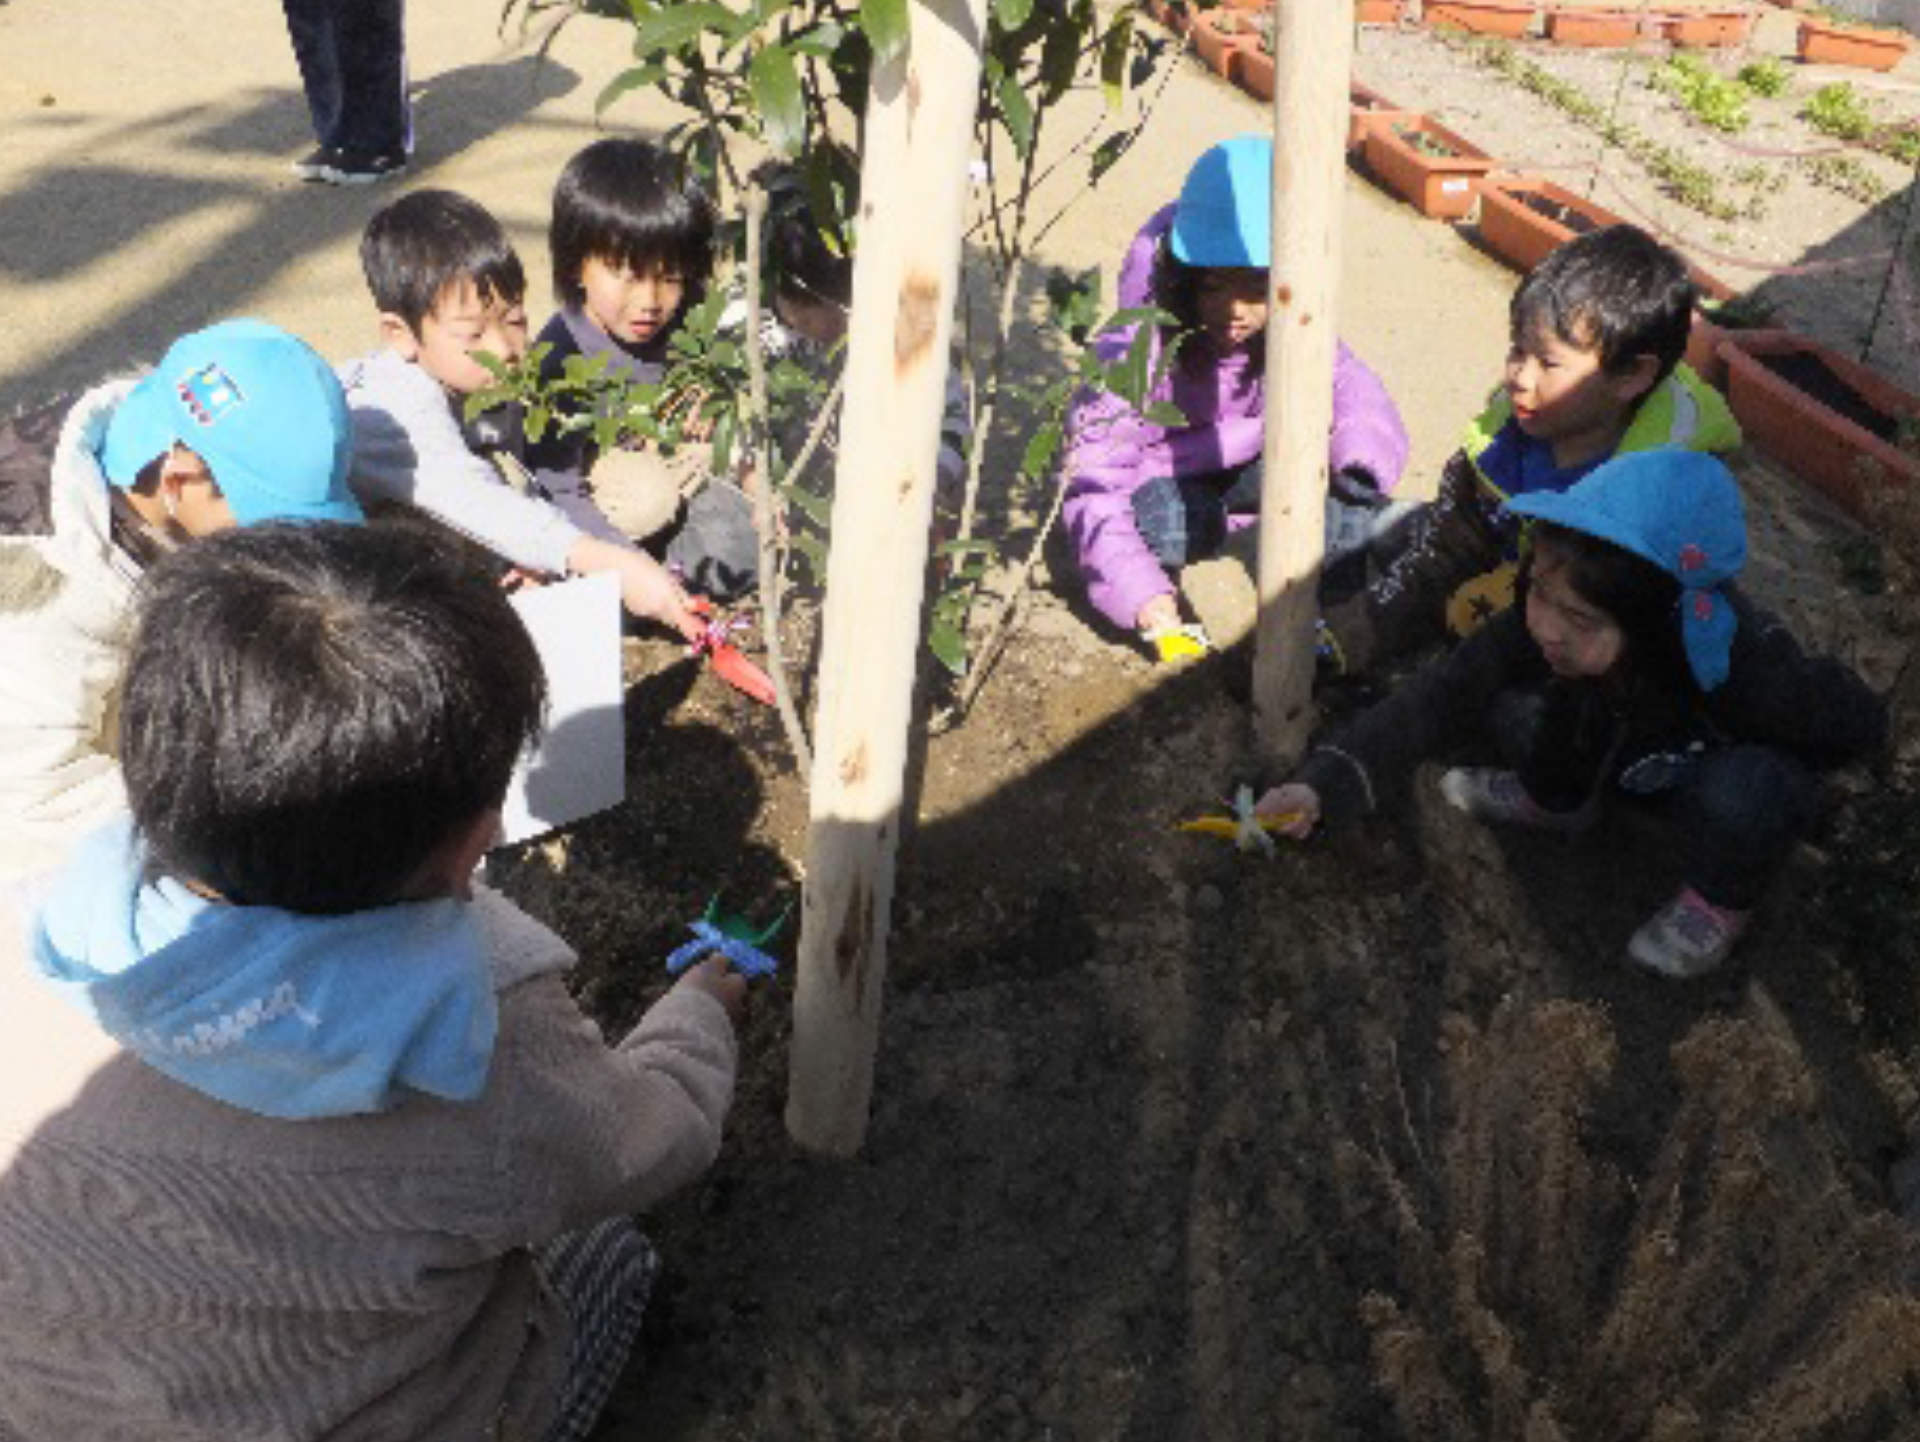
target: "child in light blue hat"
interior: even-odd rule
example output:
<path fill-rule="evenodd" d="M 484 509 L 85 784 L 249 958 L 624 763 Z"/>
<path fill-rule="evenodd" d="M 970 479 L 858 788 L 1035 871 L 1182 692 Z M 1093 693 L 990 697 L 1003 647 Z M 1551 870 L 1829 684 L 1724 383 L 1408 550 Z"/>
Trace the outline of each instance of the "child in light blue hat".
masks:
<path fill-rule="evenodd" d="M 1251 525 L 1258 513 L 1265 425 L 1264 370 L 1270 260 L 1273 150 L 1271 138 L 1249 134 L 1220 142 L 1194 161 L 1177 199 L 1146 221 L 1124 258 L 1116 294 L 1120 307 L 1156 306 L 1174 319 L 1153 332 L 1152 363 L 1170 343 L 1178 352 L 1142 411 L 1109 391 L 1083 394 L 1070 415 L 1062 513 L 1092 605 L 1122 630 L 1134 631 L 1163 662 L 1203 654 L 1211 644 L 1199 626 L 1183 621 L 1176 580 L 1180 568 L 1220 551 L 1229 533 Z M 1387 520 L 1388 497 L 1408 460 L 1408 440 L 1399 413 L 1381 380 L 1342 344 L 1336 350 L 1328 460 L 1327 558 L 1358 554 Z M 1095 350 L 1109 362 L 1127 353 L 1136 332 L 1130 328 L 1100 337 Z M 1159 419 L 1169 402 L 1184 418 L 1178 426 Z"/>
<path fill-rule="evenodd" d="M 0 421 L 0 650 L 8 659 L 8 684 L 0 688 L 0 884 L 56 864 L 77 835 L 124 804 L 111 722 L 133 587 L 146 566 L 163 552 L 222 530 L 271 520 L 356 521 L 362 514 L 347 485 L 352 433 L 343 390 L 325 361 L 300 339 L 263 321 L 236 318 L 182 336 L 146 376 L 113 379 Z"/>
<path fill-rule="evenodd" d="M 1303 837 L 1322 819 L 1339 822 L 1372 808 L 1426 757 L 1480 737 L 1492 739 L 1511 765 L 1449 769 L 1439 783 L 1448 802 L 1485 820 L 1571 834 L 1591 827 L 1609 793 L 1664 797 L 1684 837 L 1684 885 L 1627 943 L 1631 960 L 1662 975 L 1685 978 L 1710 972 L 1724 961 L 1811 816 L 1815 770 L 1861 757 L 1884 743 L 1885 703 L 1840 662 L 1806 656 L 1779 621 L 1754 607 L 1732 584 L 1747 557 L 1740 490 L 1723 463 L 1703 453 L 1668 448 L 1615 457 L 1568 490 L 1517 496 L 1510 509 L 1533 522 L 1516 604 L 1309 755 L 1295 779 L 1267 793 L 1257 808 L 1266 815 L 1293 814 L 1285 829 Z"/>

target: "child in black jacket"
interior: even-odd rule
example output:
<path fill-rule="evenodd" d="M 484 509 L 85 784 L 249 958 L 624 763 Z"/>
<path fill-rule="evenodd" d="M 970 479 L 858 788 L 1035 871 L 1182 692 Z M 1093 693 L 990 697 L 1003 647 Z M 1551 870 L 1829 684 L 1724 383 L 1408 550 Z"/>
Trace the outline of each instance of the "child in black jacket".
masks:
<path fill-rule="evenodd" d="M 1518 759 L 1518 769 L 1460 768 L 1445 772 L 1440 787 L 1451 804 L 1484 819 L 1568 833 L 1591 826 L 1608 790 L 1674 795 L 1689 859 L 1679 895 L 1634 934 L 1627 949 L 1635 962 L 1675 978 L 1704 974 L 1724 961 L 1809 818 L 1815 770 L 1871 752 L 1885 739 L 1886 708 L 1858 677 L 1837 661 L 1807 657 L 1780 622 L 1755 609 L 1730 583 L 1745 560 L 1746 535 L 1738 487 L 1722 463 L 1700 453 L 1664 449 L 1614 458 L 1569 490 L 1516 497 L 1510 509 L 1535 521 L 1519 587 L 1520 601 L 1309 755 L 1296 778 L 1262 797 L 1259 812 L 1292 817 L 1282 830 L 1304 837 L 1321 819 L 1337 822 L 1365 810 L 1427 756 L 1490 729 Z"/>

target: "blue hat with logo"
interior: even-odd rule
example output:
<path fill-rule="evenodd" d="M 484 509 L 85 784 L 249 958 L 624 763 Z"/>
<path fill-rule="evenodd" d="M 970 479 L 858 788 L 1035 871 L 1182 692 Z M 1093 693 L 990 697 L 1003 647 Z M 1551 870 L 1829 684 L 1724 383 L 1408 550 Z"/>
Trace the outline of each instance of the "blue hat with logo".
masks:
<path fill-rule="evenodd" d="M 311 347 L 280 328 L 254 319 L 228 320 L 176 340 L 156 367 L 122 399 L 109 421 L 100 453 L 101 466 L 114 485 L 131 487 L 140 471 L 178 443 L 201 457 L 240 525 L 278 519 L 357 521 L 363 516 L 346 483 L 352 452 L 352 426 L 342 387 L 329 366 Z"/>
<path fill-rule="evenodd" d="M 1725 465 L 1713 456 L 1672 447 L 1615 456 L 1564 492 L 1532 492 L 1509 501 L 1508 510 L 1589 534 L 1628 550 L 1668 572 L 1681 584 L 1680 621 L 1685 652 L 1695 678 L 1703 690 L 1712 690 L 1726 679 L 1737 620 L 1723 587 L 1744 565 L 1747 543 L 1742 500 L 1737 483 Z"/>
<path fill-rule="evenodd" d="M 1270 136 L 1246 135 L 1223 141 L 1203 153 L 1190 168 L 1176 204 L 1170 237 L 1173 258 L 1190 266 L 1266 268 L 1270 264 L 1273 146 Z"/>

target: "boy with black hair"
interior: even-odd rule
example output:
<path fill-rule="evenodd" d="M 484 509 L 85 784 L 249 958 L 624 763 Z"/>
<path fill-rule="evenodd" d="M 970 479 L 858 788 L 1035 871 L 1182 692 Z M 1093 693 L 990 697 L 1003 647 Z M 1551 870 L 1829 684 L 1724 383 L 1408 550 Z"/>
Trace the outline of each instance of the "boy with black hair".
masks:
<path fill-rule="evenodd" d="M 1335 674 L 1358 674 L 1448 636 L 1463 636 L 1511 604 L 1521 528 L 1505 504 L 1522 494 L 1564 491 L 1613 455 L 1667 447 L 1722 453 L 1740 444 L 1740 431 L 1722 397 L 1682 363 L 1697 293 L 1681 256 L 1635 226 L 1620 224 L 1576 237 L 1553 252 L 1522 281 L 1510 304 L 1511 342 L 1503 382 L 1443 471 L 1436 500 L 1420 508 L 1374 551 L 1379 570 L 1363 589 L 1325 609 L 1321 644 Z"/>
<path fill-rule="evenodd" d="M 523 491 L 502 477 L 501 466 L 524 481 L 525 440 L 517 413 L 489 414 L 470 426 L 460 411 L 466 397 L 494 382 L 475 352 L 514 362 L 527 352 L 524 270 L 502 227 L 479 203 L 451 191 L 420 189 L 376 212 L 362 238 L 361 262 L 379 314 L 382 350 L 338 367 L 354 417 L 354 486 L 364 500 L 402 503 L 422 510 L 526 571 L 545 575 L 615 573 L 628 611 L 694 636 L 702 631 L 681 588 L 658 562 L 608 528 L 583 525 L 579 511 L 533 484 Z"/>
<path fill-rule="evenodd" d="M 0 885 L 58 864 L 68 846 L 124 803 L 111 722 L 134 586 L 143 567 L 175 546 L 226 528 L 276 518 L 355 520 L 361 513 L 345 483 L 352 437 L 340 386 L 322 358 L 296 337 L 258 320 L 231 320 L 181 337 L 146 377 L 114 380 L 30 409 L 0 424 L 0 648 L 7 676 L 0 686 Z"/>
<path fill-rule="evenodd" d="M 607 375 L 657 385 L 667 372 L 673 335 L 685 315 L 704 298 L 714 263 L 714 213 L 710 197 L 680 159 L 652 141 L 611 136 L 586 146 L 568 161 L 554 188 L 549 230 L 553 292 L 561 305 L 535 339 L 551 348 L 542 361 L 543 378 L 558 378 L 572 357 L 605 358 Z M 694 588 L 722 601 L 752 589 L 759 548 L 750 499 L 731 480 L 712 474 L 712 447 L 695 438 L 667 453 L 655 446 L 633 446 L 599 454 L 584 431 L 546 437 L 530 454 L 537 480 L 557 495 L 578 495 L 582 504 L 573 513 L 585 528 L 608 538 L 648 540 Z"/>
<path fill-rule="evenodd" d="M 201 1439 L 584 1437 L 635 1334 L 654 1258 L 625 1216 L 698 1175 L 715 1156 L 736 1068 L 732 1025 L 745 985 L 715 957 L 688 974 L 611 1049 L 569 998 L 561 975 L 575 958 L 548 930 L 471 880 L 493 838 L 513 762 L 539 730 L 545 689 L 534 648 L 500 591 L 401 530 L 318 525 L 238 531 L 170 556 L 151 572 L 126 683 L 123 740 L 131 818 L 97 833 L 49 891 L 31 927 L 32 962 L 0 971 L 0 1057 L 16 1059 L 0 1095 L 0 1436 Z"/>

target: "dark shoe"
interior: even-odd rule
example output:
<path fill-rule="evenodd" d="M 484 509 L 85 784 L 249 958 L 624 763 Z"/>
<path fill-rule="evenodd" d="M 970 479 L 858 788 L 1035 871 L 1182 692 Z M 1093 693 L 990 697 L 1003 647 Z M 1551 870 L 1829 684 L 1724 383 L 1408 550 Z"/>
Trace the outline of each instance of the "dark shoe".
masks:
<path fill-rule="evenodd" d="M 343 150 L 327 151 L 318 179 L 337 185 L 370 184 L 403 174 L 407 167 L 407 156 L 398 152 L 375 155 Z"/>
<path fill-rule="evenodd" d="M 1589 829 L 1598 818 L 1597 797 L 1571 812 L 1545 809 L 1528 794 L 1514 771 L 1494 768 L 1452 768 L 1440 778 L 1440 790 L 1447 803 L 1480 820 L 1566 834 L 1578 834 Z"/>
<path fill-rule="evenodd" d="M 294 173 L 303 180 L 317 182 L 326 180 L 328 169 L 338 156 L 338 152 L 328 147 L 322 146 L 316 148 L 307 155 L 294 162 L 291 167 Z"/>

